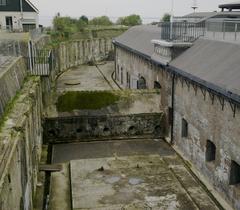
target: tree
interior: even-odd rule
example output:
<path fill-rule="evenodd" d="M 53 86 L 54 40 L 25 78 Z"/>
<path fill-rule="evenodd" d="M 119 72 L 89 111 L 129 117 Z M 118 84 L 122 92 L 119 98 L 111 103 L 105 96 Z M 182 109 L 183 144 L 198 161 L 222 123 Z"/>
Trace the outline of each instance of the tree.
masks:
<path fill-rule="evenodd" d="M 91 20 L 89 22 L 90 25 L 99 25 L 106 26 L 113 25 L 113 24 L 109 18 L 110 17 L 104 16 L 100 16 L 102 17 L 98 17 L 94 18 Z"/>
<path fill-rule="evenodd" d="M 83 31 L 85 27 L 86 28 L 88 24 L 88 18 L 85 16 L 81 16 L 77 22 L 77 27 L 79 31 Z"/>
<path fill-rule="evenodd" d="M 131 15 L 125 17 L 121 17 L 117 20 L 117 24 L 122 25 L 131 26 L 140 25 L 142 24 L 142 20 L 140 16 L 135 14 Z"/>
<path fill-rule="evenodd" d="M 171 15 L 169 13 L 165 13 L 162 18 L 161 21 L 164 22 L 170 22 L 171 19 Z"/>
<path fill-rule="evenodd" d="M 83 15 L 79 18 L 79 22 L 80 20 L 86 23 L 87 25 L 89 21 L 87 16 Z"/>

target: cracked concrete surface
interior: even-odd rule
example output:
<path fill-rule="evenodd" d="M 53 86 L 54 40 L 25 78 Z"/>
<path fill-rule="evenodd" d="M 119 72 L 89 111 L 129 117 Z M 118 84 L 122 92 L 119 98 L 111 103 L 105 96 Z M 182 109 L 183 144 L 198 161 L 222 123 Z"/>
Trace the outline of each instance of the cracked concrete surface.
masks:
<path fill-rule="evenodd" d="M 137 209 L 135 210 L 148 209 L 158 210 L 163 209 L 181 209 L 185 210 L 202 209 L 218 209 L 201 187 L 194 182 L 192 177 L 188 177 L 188 173 L 183 165 L 169 165 L 163 158 L 158 155 L 150 155 L 146 156 L 133 156 L 93 159 L 75 160 L 70 162 L 72 198 L 73 210 L 88 209 L 109 209 L 119 210 L 124 209 L 128 210 Z M 179 174 L 184 179 L 183 183 L 178 180 L 177 175 Z M 172 159 L 178 159 L 175 155 Z"/>

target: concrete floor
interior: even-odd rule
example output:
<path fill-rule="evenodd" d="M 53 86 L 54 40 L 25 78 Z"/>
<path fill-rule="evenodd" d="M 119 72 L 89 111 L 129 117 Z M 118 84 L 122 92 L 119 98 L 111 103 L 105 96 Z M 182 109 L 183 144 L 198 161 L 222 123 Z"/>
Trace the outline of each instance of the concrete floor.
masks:
<path fill-rule="evenodd" d="M 98 65 L 98 68 L 95 66 L 82 65 L 75 68 L 73 68 L 69 70 L 63 74 L 61 76 L 58 80 L 57 87 L 57 91 L 61 93 L 61 92 L 74 91 L 80 91 L 109 90 L 118 89 L 118 88 L 111 78 L 111 75 L 114 70 L 114 62 L 107 62 L 103 65 Z M 106 76 L 107 80 L 103 77 Z M 103 74 L 100 73 L 102 72 Z"/>
<path fill-rule="evenodd" d="M 50 201 L 51 209 L 54 210 L 61 206 L 63 207 L 66 202 L 71 202 L 74 210 L 86 209 L 97 210 L 149 210 L 172 210 L 179 209 L 186 210 L 203 209 L 210 210 L 219 209 L 208 194 L 197 180 L 190 173 L 182 160 L 167 143 L 161 140 L 141 139 L 136 140 L 129 140 L 83 143 L 63 145 L 55 145 L 53 151 L 53 161 L 56 163 L 70 161 L 70 173 L 67 177 L 66 171 L 55 173 L 51 180 L 54 185 L 54 189 L 51 194 Z M 61 210 L 68 210 L 71 208 L 66 206 Z M 66 183 L 71 183 L 69 187 L 66 187 Z"/>

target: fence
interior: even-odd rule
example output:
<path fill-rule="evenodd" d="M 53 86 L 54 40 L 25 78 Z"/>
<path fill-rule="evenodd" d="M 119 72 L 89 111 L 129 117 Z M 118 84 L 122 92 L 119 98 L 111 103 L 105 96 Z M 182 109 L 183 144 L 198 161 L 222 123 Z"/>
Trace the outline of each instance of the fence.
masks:
<path fill-rule="evenodd" d="M 205 29 L 205 23 L 203 22 L 198 23 L 178 22 L 172 22 L 174 23 L 166 22 L 162 22 L 158 24 L 161 29 L 161 39 L 168 41 L 181 42 L 192 42 L 199 38 L 199 37 L 204 35 Z"/>
<path fill-rule="evenodd" d="M 236 41 L 240 41 L 240 19 L 233 20 L 223 19 L 225 20 L 219 19 L 221 20 L 215 19 L 211 19 L 206 22 L 206 31 L 205 36 L 209 38 L 212 38 L 220 40 Z"/>
<path fill-rule="evenodd" d="M 44 49 L 37 49 L 35 45 L 30 41 L 29 44 L 29 49 L 28 66 L 31 75 L 46 76 L 52 75 L 51 74 L 52 70 L 55 69 L 56 63 L 55 57 L 52 50 Z"/>

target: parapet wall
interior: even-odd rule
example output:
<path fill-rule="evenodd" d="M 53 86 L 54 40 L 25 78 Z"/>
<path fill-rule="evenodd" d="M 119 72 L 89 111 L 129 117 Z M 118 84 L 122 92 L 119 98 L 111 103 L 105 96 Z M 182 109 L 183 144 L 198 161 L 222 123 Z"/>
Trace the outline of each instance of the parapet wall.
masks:
<path fill-rule="evenodd" d="M 151 113 L 147 114 L 141 114 L 117 115 L 89 116 L 67 117 L 46 119 L 44 126 L 44 139 L 49 141 L 45 143 L 57 143 L 79 141 L 84 141 L 84 139 L 95 138 L 102 139 L 100 138 L 115 137 L 124 137 L 137 136 L 152 135 L 158 137 L 162 137 L 164 134 L 164 118 L 162 113 Z"/>
<path fill-rule="evenodd" d="M 69 68 L 73 67 L 93 61 L 98 61 L 106 58 L 110 56 L 110 55 L 113 51 L 113 47 L 112 40 L 111 38 L 97 38 L 95 39 L 85 39 L 66 42 L 60 44 L 59 49 L 59 65 L 60 71 L 63 71 Z"/>
<path fill-rule="evenodd" d="M 23 84 L 25 78 L 27 74 L 27 69 L 23 58 L 21 57 L 17 57 L 19 58 L 12 57 L 7 60 L 3 65 L 0 65 L 0 114 L 0 118 L 1 118 L 8 103 L 16 94 L 21 88 Z"/>
<path fill-rule="evenodd" d="M 29 210 L 32 209 L 32 200 L 34 193 L 36 190 L 37 181 L 38 165 L 40 159 L 42 142 L 41 114 L 42 112 L 42 100 L 41 83 L 39 77 L 35 77 L 26 82 L 18 97 L 14 100 L 14 104 L 12 109 L 9 113 L 1 129 L 0 136 L 0 151 L 1 149 L 0 158 L 0 209 L 6 210 L 19 209 L 25 209 Z"/>

